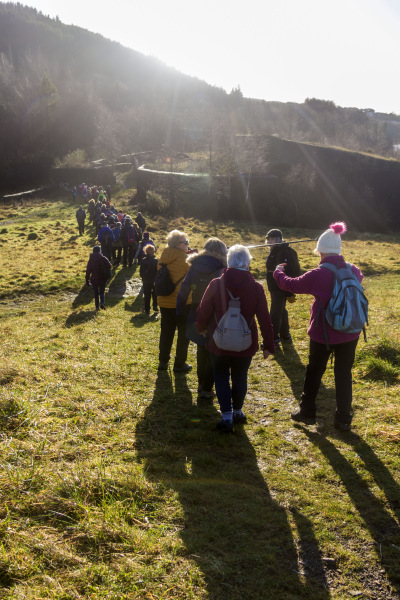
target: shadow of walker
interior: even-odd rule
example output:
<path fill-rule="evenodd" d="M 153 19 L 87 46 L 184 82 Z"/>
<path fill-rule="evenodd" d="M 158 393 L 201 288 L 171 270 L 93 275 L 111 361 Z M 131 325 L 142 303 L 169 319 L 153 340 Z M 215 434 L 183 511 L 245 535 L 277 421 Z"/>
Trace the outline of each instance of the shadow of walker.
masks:
<path fill-rule="evenodd" d="M 172 380 L 169 371 L 158 373 L 152 400 L 136 428 L 138 455 L 144 465 L 144 471 L 148 478 L 176 492 L 183 510 L 184 522 L 180 534 L 191 560 L 195 561 L 203 575 L 208 596 L 212 600 L 265 600 L 270 597 L 276 600 L 311 597 L 320 600 L 330 599 L 325 574 L 311 522 L 299 513 L 293 513 L 290 517 L 299 533 L 299 541 L 294 542 L 287 511 L 272 498 L 265 480 L 259 469 L 255 452 L 244 430 L 239 428 L 234 435 L 224 435 L 217 432 L 215 426 L 219 416 L 214 405 L 201 406 L 194 403 L 184 375 L 177 376 Z M 313 567 L 307 568 L 298 562 L 298 543 L 312 557 Z"/>

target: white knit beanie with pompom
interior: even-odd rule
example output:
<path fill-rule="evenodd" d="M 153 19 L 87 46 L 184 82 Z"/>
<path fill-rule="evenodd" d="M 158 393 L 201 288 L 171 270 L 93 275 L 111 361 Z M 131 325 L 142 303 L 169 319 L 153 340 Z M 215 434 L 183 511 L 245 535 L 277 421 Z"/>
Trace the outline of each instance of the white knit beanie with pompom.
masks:
<path fill-rule="evenodd" d="M 340 235 L 346 232 L 347 230 L 346 224 L 343 222 L 336 222 L 331 224 L 329 228 L 318 238 L 317 245 L 314 251 L 315 253 L 319 252 L 325 254 L 341 254 L 341 239 Z"/>

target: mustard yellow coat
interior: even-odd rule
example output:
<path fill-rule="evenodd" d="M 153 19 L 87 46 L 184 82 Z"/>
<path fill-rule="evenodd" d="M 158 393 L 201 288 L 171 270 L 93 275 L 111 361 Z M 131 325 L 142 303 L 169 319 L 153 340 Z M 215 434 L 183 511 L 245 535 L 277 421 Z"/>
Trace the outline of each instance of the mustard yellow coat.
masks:
<path fill-rule="evenodd" d="M 172 248 L 167 246 L 163 251 L 158 261 L 158 270 L 161 266 L 161 264 L 166 264 L 168 269 L 169 274 L 173 283 L 175 283 L 181 278 L 182 278 L 172 294 L 168 296 L 157 296 L 157 300 L 158 306 L 165 308 L 176 308 L 177 297 L 184 278 L 190 267 L 190 266 L 186 261 L 187 253 L 178 248 Z M 188 299 L 187 304 L 191 304 L 191 294 Z"/>

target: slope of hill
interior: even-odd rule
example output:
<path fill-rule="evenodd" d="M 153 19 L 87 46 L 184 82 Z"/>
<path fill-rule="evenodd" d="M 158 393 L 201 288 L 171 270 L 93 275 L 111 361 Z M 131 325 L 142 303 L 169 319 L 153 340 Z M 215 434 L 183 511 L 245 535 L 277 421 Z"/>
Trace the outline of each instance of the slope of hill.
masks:
<path fill-rule="evenodd" d="M 211 145 L 223 156 L 232 151 L 231 140 L 235 134 L 254 133 L 279 136 L 290 140 L 340 146 L 359 151 L 371 151 L 381 155 L 391 155 L 397 132 L 384 121 L 356 108 L 342 108 L 329 101 L 307 99 L 304 104 L 269 102 L 244 98 L 239 88 L 232 90 L 230 94 L 201 80 L 182 74 L 159 61 L 78 27 L 65 25 L 19 3 L 0 3 L 0 154 L 0 186 L 10 191 L 38 182 L 42 182 L 55 159 L 79 148 L 85 150 L 90 158 L 114 158 L 118 155 L 163 147 L 178 151 L 192 151 L 207 148 Z M 223 158 L 220 163 L 231 164 Z"/>

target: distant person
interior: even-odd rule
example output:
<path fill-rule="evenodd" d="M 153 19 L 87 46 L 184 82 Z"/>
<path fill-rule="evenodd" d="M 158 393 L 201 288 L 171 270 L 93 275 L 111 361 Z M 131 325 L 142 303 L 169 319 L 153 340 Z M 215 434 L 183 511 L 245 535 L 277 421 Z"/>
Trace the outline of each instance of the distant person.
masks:
<path fill-rule="evenodd" d="M 341 253 L 341 236 L 346 230 L 345 223 L 337 222 L 332 224 L 319 238 L 314 252 L 320 255 L 320 261 L 319 266 L 296 278 L 289 277 L 285 272 L 285 264 L 278 264 L 274 273 L 274 277 L 280 289 L 297 294 L 310 294 L 315 297 L 311 307 L 311 314 L 308 332 L 310 337 L 309 356 L 299 411 L 291 414 L 291 418 L 295 421 L 313 425 L 316 421 L 316 400 L 322 378 L 332 351 L 334 357 L 334 370 L 336 394 L 336 411 L 334 421 L 334 427 L 343 431 L 350 431 L 353 414 L 352 409 L 352 369 L 357 344 L 360 333 L 344 333 L 336 330 L 331 327 L 320 310 L 321 305 L 326 308 L 330 300 L 333 288 L 334 272 L 321 266 L 325 264 L 333 265 L 338 269 L 347 266 Z M 351 269 L 360 283 L 363 278 L 361 271 L 355 266 L 351 264 Z"/>
<path fill-rule="evenodd" d="M 141 212 L 138 212 L 136 217 L 135 220 L 135 221 L 140 229 L 143 231 L 146 229 L 146 221 Z"/>
<path fill-rule="evenodd" d="M 155 277 L 157 270 L 158 261 L 155 257 L 155 246 L 151 244 L 147 244 L 144 248 L 144 256 L 140 264 L 140 276 L 142 280 L 144 300 L 144 310 L 146 315 L 150 315 L 150 305 L 152 301 L 154 311 L 158 313 L 157 297 L 155 292 L 154 283 Z"/>
<path fill-rule="evenodd" d="M 76 217 L 78 225 L 79 235 L 83 235 L 85 228 L 86 211 L 84 209 L 82 205 L 81 205 L 76 212 Z"/>
<path fill-rule="evenodd" d="M 112 230 L 109 226 L 105 218 L 101 227 L 98 234 L 98 240 L 101 245 L 101 251 L 104 256 L 106 256 L 109 261 L 111 261 L 112 253 L 113 234 Z"/>
<path fill-rule="evenodd" d="M 276 350 L 282 341 L 290 343 L 292 340 L 289 325 L 288 310 L 287 312 L 286 303 L 288 297 L 294 298 L 294 294 L 281 290 L 275 280 L 273 274 L 277 264 L 286 263 L 286 272 L 289 277 L 298 277 L 301 271 L 296 251 L 290 247 L 288 243 L 283 241 L 282 237 L 282 232 L 278 229 L 271 229 L 266 236 L 266 243 L 271 246 L 266 262 L 266 273 L 267 286 L 271 297 L 270 310 L 270 314 L 274 332 L 274 343 Z"/>
<path fill-rule="evenodd" d="M 127 214 L 123 220 L 121 231 L 121 238 L 123 252 L 122 253 L 123 267 L 132 267 L 134 259 L 138 244 L 137 237 L 133 223 L 131 217 Z"/>
<path fill-rule="evenodd" d="M 121 231 L 122 227 L 120 221 L 116 220 L 115 226 L 112 230 L 113 237 L 112 246 L 112 262 L 113 266 L 119 266 L 121 260 L 122 246 L 121 235 Z"/>
<path fill-rule="evenodd" d="M 86 273 L 86 284 L 93 286 L 94 297 L 96 310 L 102 309 L 105 310 L 105 290 L 106 284 L 111 275 L 111 263 L 106 257 L 101 254 L 101 249 L 99 246 L 95 246 L 87 264 Z"/>
<path fill-rule="evenodd" d="M 255 321 L 256 316 L 260 328 L 263 340 L 263 355 L 265 359 L 274 352 L 273 331 L 264 290 L 261 284 L 255 281 L 249 271 L 251 256 L 248 248 L 240 245 L 234 245 L 229 249 L 227 257 L 228 268 L 221 276 L 210 283 L 197 310 L 196 328 L 199 333 L 207 335 L 207 348 L 210 353 L 215 382 L 215 388 L 221 412 L 222 418 L 217 424 L 217 428 L 224 433 L 233 432 L 234 424 L 243 424 L 247 422 L 247 418 L 242 410 L 247 391 L 247 384 L 248 372 L 252 359 L 259 347 L 258 342 L 258 330 Z M 218 347 L 214 340 L 213 335 L 220 320 L 227 310 L 231 298 L 229 291 L 234 298 L 240 298 L 240 310 L 251 332 L 251 342 L 248 348 L 239 352 L 224 350 Z"/>
<path fill-rule="evenodd" d="M 144 250 L 145 246 L 149 245 L 149 244 L 154 246 L 156 252 L 157 248 L 154 242 L 150 237 L 150 236 L 149 232 L 143 232 L 143 237 L 138 246 L 137 252 L 136 253 L 134 259 L 135 265 L 137 261 L 140 264 L 145 255 Z"/>

